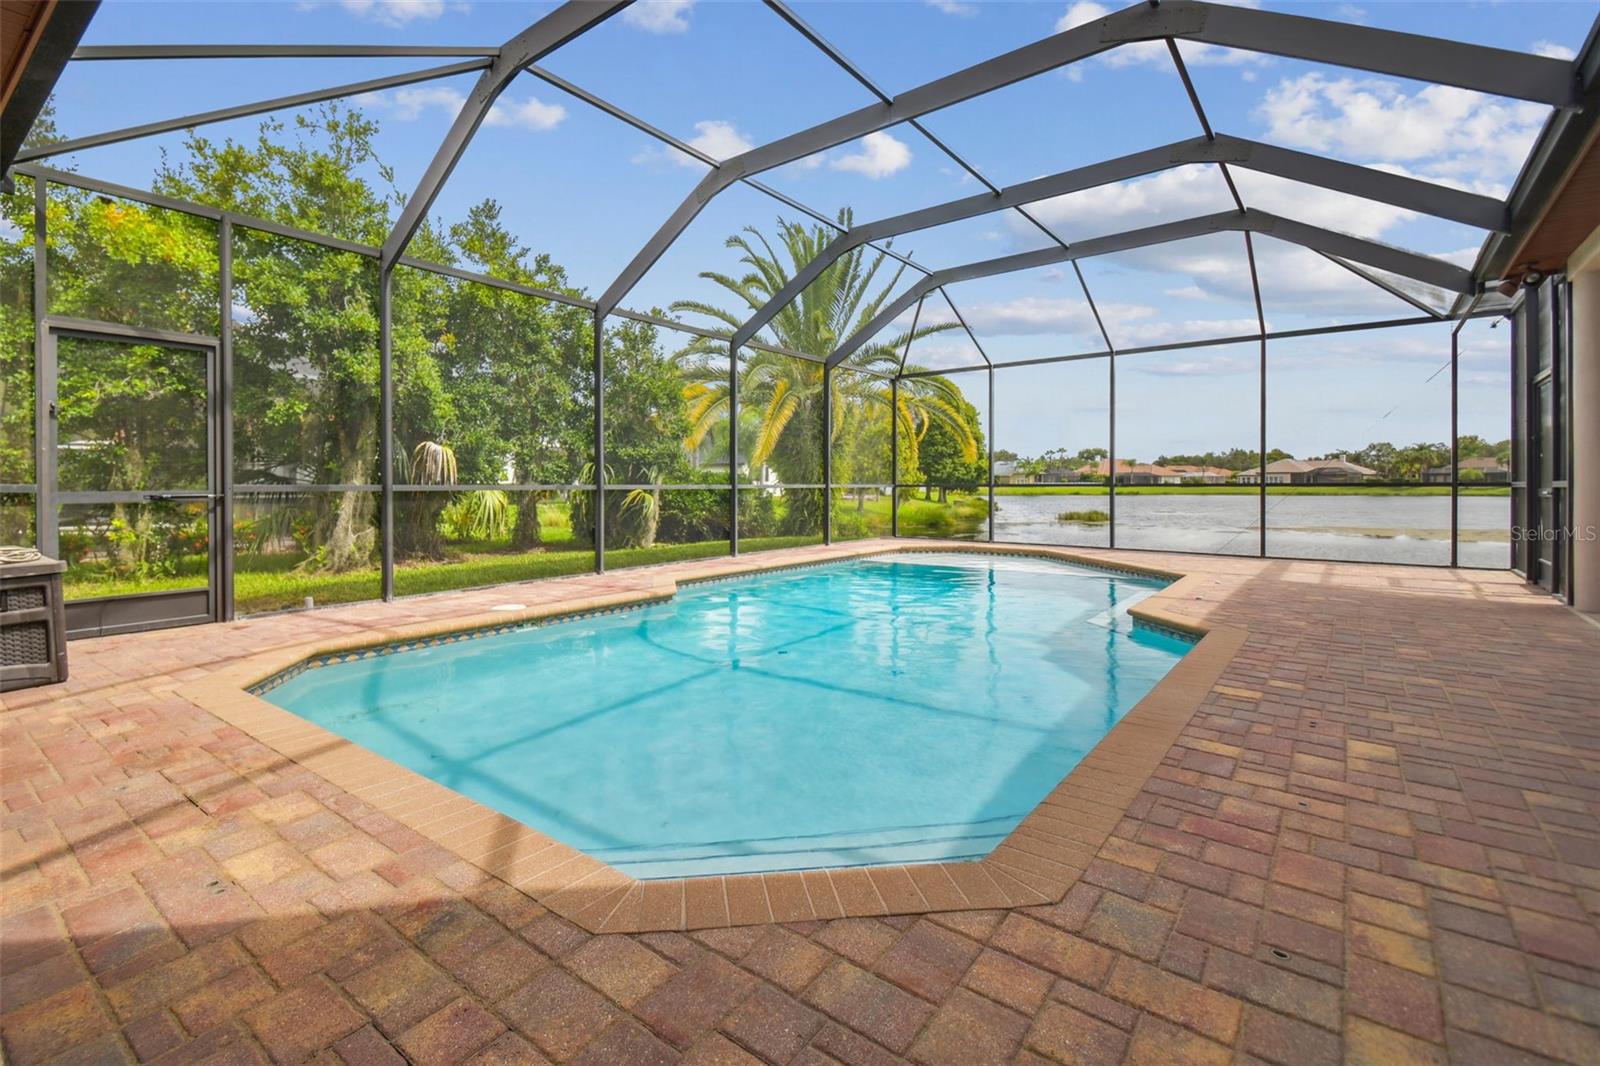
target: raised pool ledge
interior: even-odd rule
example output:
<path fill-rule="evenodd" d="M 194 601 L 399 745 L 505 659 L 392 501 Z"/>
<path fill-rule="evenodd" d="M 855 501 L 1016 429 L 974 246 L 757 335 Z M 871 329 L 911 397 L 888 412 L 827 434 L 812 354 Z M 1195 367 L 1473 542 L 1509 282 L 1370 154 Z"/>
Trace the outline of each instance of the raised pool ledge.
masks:
<path fill-rule="evenodd" d="M 646 932 L 1057 903 L 1078 879 L 1245 642 L 1244 628 L 1207 623 L 1209 582 L 1195 575 L 1107 560 L 1073 550 L 946 541 L 890 542 L 875 540 L 620 572 L 600 579 L 620 587 L 596 593 L 592 579 L 561 579 L 505 588 L 539 589 L 538 603 L 510 610 L 468 610 L 407 625 L 373 627 L 341 637 L 287 646 L 239 660 L 180 690 L 180 694 L 289 759 L 591 932 Z M 1094 747 L 991 853 L 978 860 L 894 866 L 862 866 L 789 872 L 640 880 L 254 695 L 282 678 L 316 663 L 627 608 L 668 600 L 685 584 L 884 554 L 929 551 L 1035 556 L 1105 571 L 1163 578 L 1173 582 L 1128 609 L 1136 621 L 1193 638 L 1197 643 Z"/>

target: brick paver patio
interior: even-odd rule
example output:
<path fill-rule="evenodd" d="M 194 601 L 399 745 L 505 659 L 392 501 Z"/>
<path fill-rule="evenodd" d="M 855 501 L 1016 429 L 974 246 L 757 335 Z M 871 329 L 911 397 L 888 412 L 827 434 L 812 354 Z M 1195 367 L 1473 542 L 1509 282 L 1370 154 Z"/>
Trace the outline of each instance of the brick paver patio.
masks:
<path fill-rule="evenodd" d="M 1 697 L 4 901 L 0 908 L 0 1022 L 7 1062 L 197 1061 L 707 1063 L 1047 1062 L 1600 1063 L 1600 630 L 1503 574 L 1114 552 L 1083 553 L 1203 575 L 1199 596 L 1169 609 L 1249 631 L 1244 645 L 1063 902 L 1047 906 L 596 937 L 189 702 L 178 691 L 241 657 L 314 638 L 345 638 L 515 602 L 540 603 L 643 587 L 704 570 L 694 563 L 73 644 L 71 683 Z M 760 558 L 821 558 L 820 547 Z"/>

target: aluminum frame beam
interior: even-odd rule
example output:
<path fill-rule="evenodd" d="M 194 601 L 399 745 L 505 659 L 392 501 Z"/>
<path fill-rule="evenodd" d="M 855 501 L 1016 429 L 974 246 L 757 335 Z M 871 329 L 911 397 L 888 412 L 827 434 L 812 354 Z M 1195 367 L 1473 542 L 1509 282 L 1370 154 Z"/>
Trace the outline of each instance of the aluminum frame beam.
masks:
<path fill-rule="evenodd" d="M 1446 312 L 1433 308 L 1415 296 L 1406 292 L 1401 288 L 1359 266 L 1324 252 L 1318 252 L 1322 257 L 1365 281 L 1438 320 L 1445 320 L 1449 317 Z"/>
<path fill-rule="evenodd" d="M 492 58 L 500 54 L 500 47 L 450 46 L 413 46 L 346 44 L 319 45 L 303 44 L 147 44 L 143 45 L 101 45 L 80 47 L 71 55 L 73 61 L 88 61 L 241 58 L 386 58 L 466 56 Z"/>
<path fill-rule="evenodd" d="M 1596 19 L 1574 64 L 1574 81 L 1582 87 L 1578 107 L 1560 110 L 1549 117 L 1514 181 L 1507 201 L 1513 222 L 1511 232 L 1492 234 L 1486 240 L 1473 267 L 1475 275 L 1488 282 L 1516 273 L 1516 256 L 1536 229 L 1575 161 L 1581 157 L 1600 125 L 1600 19 Z M 1451 312 L 1460 312 L 1465 301 L 1457 301 Z"/>
<path fill-rule="evenodd" d="M 1386 245 L 1294 221 L 1252 208 L 1243 212 L 1229 211 L 1181 220 L 1080 241 L 1069 248 L 1049 248 L 986 260 L 938 271 L 910 287 L 825 359 L 830 366 L 845 360 L 916 301 L 934 289 L 959 282 L 1027 270 L 1107 254 L 1163 244 L 1218 232 L 1239 231 L 1271 236 L 1318 251 L 1367 264 L 1463 294 L 1478 291 L 1470 272 L 1453 264 Z"/>
<path fill-rule="evenodd" d="M 1416 34 L 1264 10 L 1205 3 L 1195 0 L 1171 0 L 1156 9 L 1174 28 L 1161 36 L 1195 40 L 1215 45 L 1345 67 L 1562 107 L 1576 103 L 1574 64 L 1570 61 Z M 1120 42 L 1121 26 L 1107 26 L 1107 38 Z"/>
<path fill-rule="evenodd" d="M 1219 133 L 1213 138 L 1199 137 L 1103 161 L 1004 188 L 996 194 L 981 193 L 856 226 L 834 239 L 732 335 L 735 345 L 748 342 L 836 260 L 865 243 L 996 212 L 1024 204 L 1186 165 L 1201 164 L 1230 164 L 1485 229 L 1500 230 L 1509 225 L 1505 205 L 1492 198 L 1395 174 Z"/>
<path fill-rule="evenodd" d="M 480 76 L 382 246 L 380 261 L 385 265 L 393 263 L 404 250 L 494 102 L 516 76 L 544 56 L 628 7 L 631 0 L 569 0 L 558 8 L 503 44 L 489 67 Z"/>
<path fill-rule="evenodd" d="M 1112 350 L 1092 350 L 1063 355 L 1042 356 L 994 363 L 992 369 L 999 370 L 1098 359 L 1114 360 L 1148 354 L 1249 343 L 1264 339 L 1259 332 L 1255 333 L 1195 339 Z M 1269 331 L 1263 337 L 1268 341 L 1342 334 L 1383 329 L 1440 324 L 1440 320 L 1429 314 L 1404 318 L 1388 319 L 1288 330 Z M 898 376 L 902 380 L 984 371 L 991 368 L 984 364 L 971 364 L 966 366 L 910 371 Z M 1506 313 L 1502 311 L 1469 310 L 1455 319 L 1456 325 L 1471 319 L 1501 317 Z M 845 368 L 858 373 L 855 368 Z"/>
<path fill-rule="evenodd" d="M 344 97 L 443 78 L 488 67 L 492 59 L 478 58 L 461 62 L 278 97 L 246 104 L 237 105 L 36 146 L 19 152 L 15 161 L 26 162 L 135 139 Z"/>
<path fill-rule="evenodd" d="M 1212 5 L 1198 0 L 1175 0 L 1157 7 L 1141 4 L 1035 42 L 905 92 L 886 103 L 875 103 L 735 156 L 704 177 L 597 301 L 603 309 L 619 303 L 713 197 L 736 181 L 1100 53 L 1123 44 L 1174 37 L 1411 78 L 1559 106 L 1576 103 L 1575 66 L 1568 61 L 1411 34 L 1261 10 Z"/>

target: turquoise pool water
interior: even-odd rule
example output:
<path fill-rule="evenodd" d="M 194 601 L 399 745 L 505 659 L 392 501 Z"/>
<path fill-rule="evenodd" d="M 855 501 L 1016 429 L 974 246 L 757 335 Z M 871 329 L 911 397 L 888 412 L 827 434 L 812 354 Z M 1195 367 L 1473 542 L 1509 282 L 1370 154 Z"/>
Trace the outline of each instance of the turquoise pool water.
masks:
<path fill-rule="evenodd" d="M 267 693 L 268 700 L 640 878 L 980 857 L 996 845 L 1184 654 L 1186 642 L 1132 625 L 1125 609 L 1164 584 L 1045 560 L 954 553 L 879 557 L 684 587 L 674 599 L 659 605 L 307 670 Z"/>

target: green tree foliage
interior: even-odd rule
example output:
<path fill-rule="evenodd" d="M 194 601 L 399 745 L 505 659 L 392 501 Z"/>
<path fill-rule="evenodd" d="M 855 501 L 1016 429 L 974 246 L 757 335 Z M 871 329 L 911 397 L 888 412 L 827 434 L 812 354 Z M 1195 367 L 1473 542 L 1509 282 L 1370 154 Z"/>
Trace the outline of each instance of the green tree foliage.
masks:
<path fill-rule="evenodd" d="M 1448 443 L 1417 443 L 1400 447 L 1388 442 L 1374 442 L 1360 449 L 1329 453 L 1329 457 L 1343 457 L 1348 461 L 1375 471 L 1378 479 L 1397 481 L 1420 481 L 1427 469 L 1447 465 L 1450 460 L 1450 449 Z"/>
<path fill-rule="evenodd" d="M 824 371 L 821 363 L 750 348 L 741 353 L 738 438 L 740 463 L 752 472 L 769 465 L 784 484 L 812 484 L 822 481 L 823 447 L 830 447 L 850 421 L 875 404 L 886 412 L 890 405 L 888 380 L 868 373 L 831 374 L 833 425 L 824 427 Z M 776 316 L 768 328 L 779 345 L 823 359 L 879 312 L 895 289 L 903 265 L 879 286 L 876 280 L 888 257 L 857 248 L 829 265 L 803 293 Z M 754 227 L 729 238 L 726 246 L 740 252 L 743 276 L 708 271 L 700 274 L 738 298 L 735 311 L 699 301 L 675 301 L 671 310 L 708 316 L 731 333 L 830 242 L 836 231 L 820 225 L 809 226 L 778 220 L 776 246 Z M 964 455 L 975 456 L 979 448 L 960 413 L 961 393 L 943 377 L 908 379 L 899 388 L 899 436 L 904 450 L 902 470 L 917 469 L 916 456 L 931 425 L 940 424 L 949 429 Z M 718 423 L 727 423 L 729 392 L 725 341 L 696 337 L 678 355 L 687 379 L 691 418 L 690 443 L 696 446 Z M 895 371 L 907 343 L 953 326 L 941 323 L 865 344 L 846 365 L 883 374 Z M 782 533 L 814 533 L 821 529 L 822 494 L 813 490 L 789 490 Z M 838 217 L 847 228 L 852 217 L 847 210 Z"/>
<path fill-rule="evenodd" d="M 0 483 L 32 484 L 35 474 L 33 439 L 34 431 L 33 321 L 32 300 L 34 225 L 32 180 L 18 177 L 13 191 L 0 193 L 0 204 L 9 239 L 0 240 Z M 0 505 L 0 543 L 27 543 L 29 526 L 21 500 L 15 508 Z"/>
<path fill-rule="evenodd" d="M 931 423 L 921 441 L 920 456 L 921 480 L 931 489 L 938 489 L 940 502 L 946 502 L 949 489 L 971 490 L 988 481 L 987 455 L 983 450 L 983 435 L 977 409 L 962 396 L 956 409 L 960 424 L 952 426 L 943 421 Z"/>
<path fill-rule="evenodd" d="M 458 281 L 420 270 L 399 268 L 394 280 L 396 387 L 395 437 L 397 454 L 426 440 L 444 443 L 457 455 L 459 481 L 466 484 L 571 484 L 592 454 L 592 316 L 583 307 L 505 289 Z M 579 295 L 559 266 L 518 243 L 501 222 L 501 207 L 490 199 L 470 208 L 467 219 L 448 228 L 448 240 L 427 251 L 430 258 L 452 264 L 465 259 L 493 277 L 569 296 Z M 543 491 L 517 491 L 510 546 L 524 551 L 542 542 L 537 505 Z M 426 528 L 428 508 L 415 499 L 407 504 Z"/>
<path fill-rule="evenodd" d="M 1235 447 L 1222 451 L 1210 451 L 1203 453 L 1163 455 L 1154 460 L 1157 465 L 1191 465 L 1221 468 L 1234 471 L 1253 470 L 1259 465 L 1258 452 L 1254 447 Z M 1281 449 L 1270 449 L 1267 454 L 1267 463 L 1293 457 Z"/>
<path fill-rule="evenodd" d="M 378 274 L 373 259 L 269 234 L 236 230 L 233 299 L 242 309 L 235 326 L 235 475 L 241 483 L 371 484 L 377 481 L 379 390 Z M 290 136 L 282 122 L 264 122 L 254 143 L 219 142 L 191 133 L 183 160 L 163 165 L 156 178 L 156 191 L 306 229 L 379 244 L 386 234 L 392 200 L 359 176 L 363 167 L 378 161 L 372 144 L 377 125 L 353 110 L 327 103 L 311 116 L 299 117 Z M 353 492 L 313 496 L 316 517 L 308 544 L 318 566 L 336 572 L 370 566 L 376 546 L 373 493 Z"/>
<path fill-rule="evenodd" d="M 1509 438 L 1494 443 L 1476 434 L 1463 434 L 1458 439 L 1459 456 L 1463 460 L 1477 458 L 1495 458 L 1501 465 L 1509 467 L 1511 459 L 1511 442 Z"/>
<path fill-rule="evenodd" d="M 607 548 L 649 547 L 655 543 L 662 514 L 662 490 L 653 486 L 689 480 L 690 470 L 684 444 L 690 426 L 683 397 L 684 382 L 675 364 L 662 356 L 656 327 L 626 319 L 608 320 L 604 343 L 606 448 L 606 483 L 651 487 L 610 491 L 605 494 L 605 543 Z M 593 494 L 582 493 L 573 500 L 572 526 L 575 539 L 594 542 Z"/>

